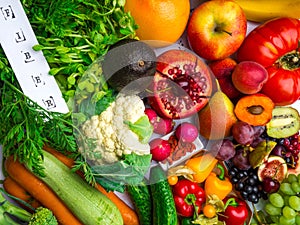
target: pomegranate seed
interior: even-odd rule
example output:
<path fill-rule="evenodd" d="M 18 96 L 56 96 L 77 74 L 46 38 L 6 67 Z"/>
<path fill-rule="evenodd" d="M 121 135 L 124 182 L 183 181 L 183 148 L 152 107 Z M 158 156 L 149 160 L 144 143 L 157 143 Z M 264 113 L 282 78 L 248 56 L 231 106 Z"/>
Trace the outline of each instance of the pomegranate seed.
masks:
<path fill-rule="evenodd" d="M 174 74 L 174 70 L 173 69 L 169 69 L 168 72 L 169 76 L 170 75 Z"/>

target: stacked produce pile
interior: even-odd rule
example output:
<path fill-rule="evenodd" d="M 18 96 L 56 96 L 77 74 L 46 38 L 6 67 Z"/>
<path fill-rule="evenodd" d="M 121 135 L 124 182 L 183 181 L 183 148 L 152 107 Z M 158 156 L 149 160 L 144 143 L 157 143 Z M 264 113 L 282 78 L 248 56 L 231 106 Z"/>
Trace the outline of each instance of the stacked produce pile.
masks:
<path fill-rule="evenodd" d="M 241 0 L 224 0 L 196 1 L 182 0 L 124 1 L 68 0 L 51 2 L 44 0 L 23 0 L 22 4 L 40 44 L 31 47 L 36 51 L 42 51 L 50 67 L 49 75 L 54 76 L 69 107 L 70 113 L 49 112 L 24 95 L 4 52 L 0 52 L 1 77 L 0 82 L 0 121 L 1 125 L 0 140 L 3 154 L 4 176 L 0 212 L 0 224 L 34 224 L 91 225 L 102 224 L 148 225 L 207 224 L 211 225 L 278 224 L 300 224 L 300 167 L 299 163 L 300 145 L 300 120 L 298 104 L 300 96 L 300 62 L 299 51 L 300 31 L 299 12 L 293 10 L 276 10 L 274 15 L 268 7 L 262 12 L 256 9 L 267 1 L 252 0 L 250 5 Z M 289 7 L 299 1 L 275 2 L 276 6 Z M 248 30 L 249 21 L 255 21 L 255 30 Z M 18 206 L 9 203 L 4 196 L 14 201 Z M 188 43 L 185 47 L 176 43 Z"/>

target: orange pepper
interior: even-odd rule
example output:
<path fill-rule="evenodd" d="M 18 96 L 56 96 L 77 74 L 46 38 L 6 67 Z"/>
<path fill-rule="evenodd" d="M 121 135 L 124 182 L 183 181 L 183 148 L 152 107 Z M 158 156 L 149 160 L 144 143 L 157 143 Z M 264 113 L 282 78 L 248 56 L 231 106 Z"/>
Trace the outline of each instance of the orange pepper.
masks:
<path fill-rule="evenodd" d="M 192 175 L 195 182 L 200 183 L 204 182 L 205 180 L 209 175 L 217 163 L 218 161 L 214 156 L 209 153 L 207 153 L 200 156 L 192 158 L 187 161 L 185 165 L 193 171 L 196 173 Z"/>
<path fill-rule="evenodd" d="M 215 172 L 211 172 L 209 176 L 207 178 L 204 186 L 205 192 L 207 196 L 211 195 L 215 194 L 214 195 L 218 196 L 219 199 L 222 200 L 231 192 L 233 187 L 231 182 L 230 182 L 229 178 L 225 176 L 225 173 L 224 168 L 222 165 L 218 164 L 217 167 L 220 171 L 220 173 L 218 176 Z"/>

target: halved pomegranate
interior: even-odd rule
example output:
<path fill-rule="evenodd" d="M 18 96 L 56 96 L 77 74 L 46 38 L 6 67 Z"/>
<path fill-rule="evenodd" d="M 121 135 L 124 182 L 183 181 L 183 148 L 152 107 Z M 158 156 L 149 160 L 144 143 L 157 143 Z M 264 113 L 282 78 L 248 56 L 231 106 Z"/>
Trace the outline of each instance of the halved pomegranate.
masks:
<path fill-rule="evenodd" d="M 149 96 L 149 103 L 161 117 L 176 119 L 189 117 L 202 109 L 208 102 L 212 92 L 212 81 L 211 72 L 207 64 L 199 57 L 193 53 L 187 50 L 171 49 L 158 56 L 157 61 L 157 70 L 154 76 L 153 85 L 153 92 L 151 96 Z"/>

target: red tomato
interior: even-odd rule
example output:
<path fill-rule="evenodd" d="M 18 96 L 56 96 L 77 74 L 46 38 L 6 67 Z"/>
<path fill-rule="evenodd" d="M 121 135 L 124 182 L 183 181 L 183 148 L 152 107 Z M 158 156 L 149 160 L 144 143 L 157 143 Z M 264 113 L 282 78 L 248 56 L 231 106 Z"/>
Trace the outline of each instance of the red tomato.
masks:
<path fill-rule="evenodd" d="M 263 24 L 255 28 L 245 39 L 239 50 L 237 52 L 237 59 L 239 62 L 249 60 L 258 62 L 267 69 L 269 76 L 267 83 L 263 87 L 262 92 L 271 98 L 276 105 L 287 105 L 291 104 L 300 98 L 300 55 L 299 51 L 300 31 L 300 22 L 298 19 L 288 18 L 278 18 L 266 22 Z"/>

